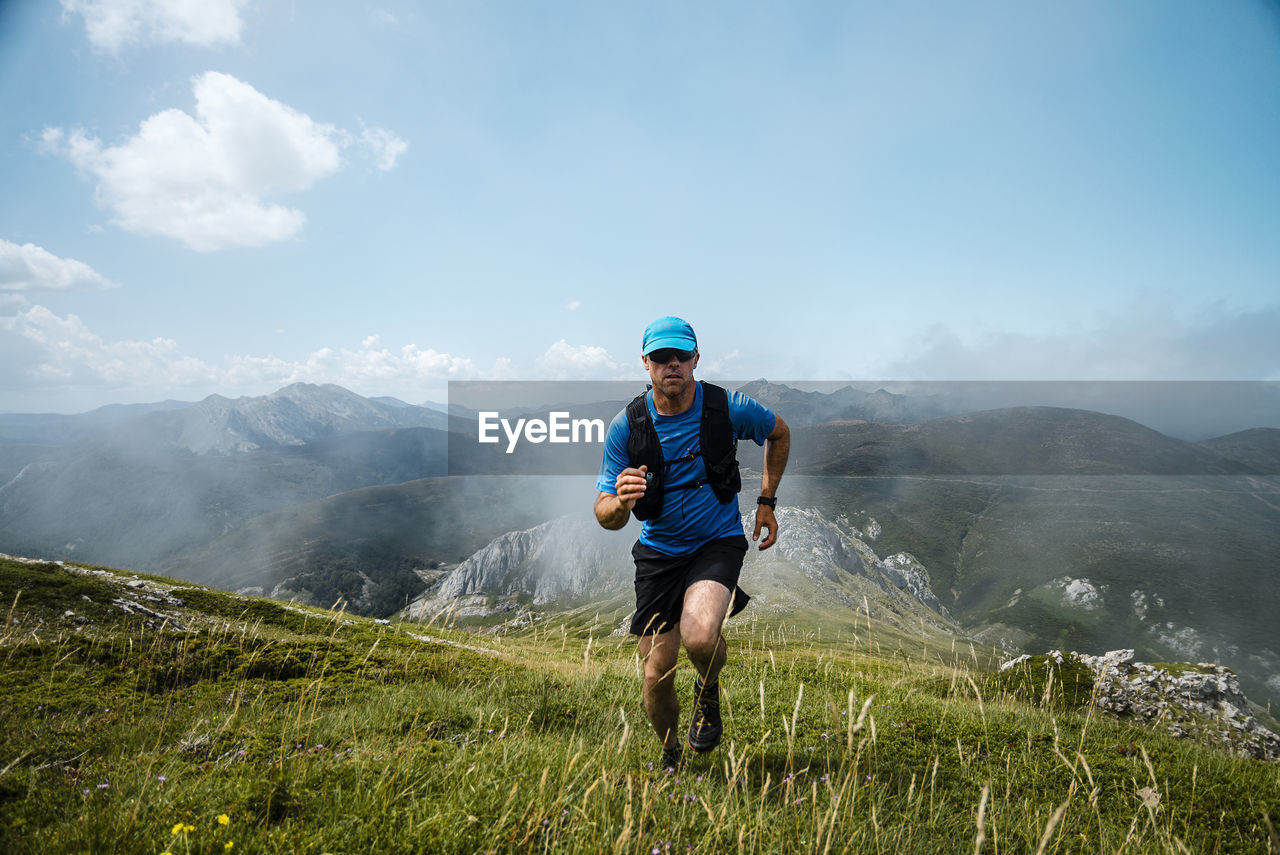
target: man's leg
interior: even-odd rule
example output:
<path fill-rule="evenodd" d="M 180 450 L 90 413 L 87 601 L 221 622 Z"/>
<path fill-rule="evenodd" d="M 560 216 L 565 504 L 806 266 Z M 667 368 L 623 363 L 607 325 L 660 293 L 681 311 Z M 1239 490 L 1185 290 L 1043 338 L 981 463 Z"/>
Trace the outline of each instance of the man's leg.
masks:
<path fill-rule="evenodd" d="M 725 662 L 727 654 L 726 645 L 721 633 L 721 628 L 730 604 L 732 592 L 721 583 L 711 580 L 700 580 L 691 585 L 685 593 L 680 625 L 676 630 L 682 637 L 687 652 L 700 678 L 707 684 L 715 682 Z"/>
<path fill-rule="evenodd" d="M 732 594 L 723 584 L 713 580 L 700 580 L 689 587 L 685 596 L 681 625 L 685 646 L 699 677 L 695 680 L 694 703 L 688 738 L 688 746 L 699 752 L 711 751 L 720 743 L 722 732 L 718 676 L 727 656 L 726 646 L 720 631 Z"/>
<path fill-rule="evenodd" d="M 638 648 L 644 666 L 643 701 L 646 714 L 653 728 L 662 741 L 664 749 L 679 746 L 679 705 L 674 682 L 674 675 L 681 638 L 681 627 L 677 627 L 656 635 L 640 636 Z"/>

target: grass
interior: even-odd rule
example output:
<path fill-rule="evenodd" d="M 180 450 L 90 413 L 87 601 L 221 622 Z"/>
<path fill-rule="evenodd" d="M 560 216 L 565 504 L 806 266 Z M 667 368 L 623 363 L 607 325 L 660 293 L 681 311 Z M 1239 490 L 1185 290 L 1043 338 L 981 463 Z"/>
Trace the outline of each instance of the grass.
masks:
<path fill-rule="evenodd" d="M 841 631 L 759 620 L 731 623 L 727 633 L 733 653 L 725 677 L 726 742 L 673 775 L 654 768 L 659 748 L 642 715 L 635 643 L 609 634 L 613 617 L 492 636 L 416 624 L 390 624 L 179 586 L 185 632 L 119 610 L 110 579 L 3 561 L 0 578 L 0 850 L 7 852 L 721 852 L 1274 852 L 1280 815 L 1280 766 L 1237 758 L 1091 713 L 1061 674 L 1045 689 L 1030 668 L 1005 683 L 978 661 L 879 647 L 864 615 Z M 687 705 L 693 676 L 685 665 L 678 682 Z"/>

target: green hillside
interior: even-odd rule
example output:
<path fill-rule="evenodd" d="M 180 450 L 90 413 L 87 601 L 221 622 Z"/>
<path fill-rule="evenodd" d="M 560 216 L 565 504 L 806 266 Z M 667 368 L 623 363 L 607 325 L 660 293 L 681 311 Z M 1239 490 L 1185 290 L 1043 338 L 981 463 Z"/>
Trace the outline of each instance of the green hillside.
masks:
<path fill-rule="evenodd" d="M 1267 680 L 1276 673 L 1274 662 L 1252 658 L 1276 648 L 1275 615 L 1280 612 L 1280 590 L 1274 583 L 1275 557 L 1280 554 L 1280 479 L 1254 476 L 1113 476 L 788 478 L 788 501 L 859 519 L 875 518 L 883 527 L 875 548 L 885 554 L 908 550 L 928 568 L 933 590 L 965 628 L 1008 627 L 1018 647 L 1033 652 L 1064 646 L 1096 653 L 1120 647 L 1134 647 L 1143 659 L 1210 659 L 1236 668 L 1255 697 L 1277 700 Z M 1104 591 L 1096 610 L 1074 608 L 1046 595 L 1054 579 L 1090 579 Z M 1163 641 L 1177 631 L 1162 626 L 1196 629 L 1196 655 Z M 1135 611 L 1135 591 L 1162 605 Z"/>
<path fill-rule="evenodd" d="M 1242 759 L 1089 712 L 1070 673 L 1060 673 L 1048 688 L 992 674 L 977 665 L 978 652 L 884 643 L 873 614 L 828 614 L 821 630 L 748 618 L 730 625 L 733 658 L 726 674 L 726 745 L 671 775 L 650 767 L 658 755 L 640 710 L 634 642 L 614 636 L 587 611 L 516 634 L 477 635 L 435 625 L 395 624 L 230 595 L 159 577 L 2 560 L 0 566 L 4 624 L 0 636 L 0 849 L 7 852 L 720 852 L 1270 852 L 1280 845 L 1280 765 Z"/>

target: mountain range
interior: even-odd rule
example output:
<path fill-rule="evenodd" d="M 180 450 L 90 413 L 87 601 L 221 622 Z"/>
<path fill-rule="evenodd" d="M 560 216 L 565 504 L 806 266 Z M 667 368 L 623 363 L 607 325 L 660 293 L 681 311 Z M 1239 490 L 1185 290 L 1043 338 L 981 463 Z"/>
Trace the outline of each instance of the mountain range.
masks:
<path fill-rule="evenodd" d="M 1062 407 L 1018 407 L 932 416 L 938 403 L 879 391 L 804 392 L 759 380 L 746 389 L 773 405 L 794 424 L 792 460 L 780 495 L 794 527 L 752 572 L 768 579 L 769 561 L 787 559 L 786 584 L 762 585 L 752 608 L 851 602 L 891 576 L 896 562 L 917 572 L 911 619 L 928 617 L 976 640 L 1011 650 L 1136 648 L 1145 659 L 1209 658 L 1236 667 L 1253 695 L 1280 700 L 1280 646 L 1273 627 L 1280 596 L 1274 580 L 1280 541 L 1280 431 L 1266 426 L 1196 443 L 1177 439 L 1118 416 Z M 627 558 L 614 555 L 630 538 L 595 531 L 588 517 L 594 479 L 527 475 L 451 477 L 450 438 L 476 429 L 468 414 L 361 397 L 342 388 L 294 385 L 269 396 L 105 409 L 81 416 L 0 416 L 0 552 L 118 565 L 328 606 L 340 598 L 367 614 L 384 615 L 455 589 L 497 620 L 510 608 L 569 606 L 597 596 L 624 609 Z M 817 543 L 824 525 L 884 556 L 873 574 L 854 572 L 820 548 L 808 562 L 838 574 L 819 583 L 789 549 Z M 759 470 L 760 450 L 748 443 L 739 448 L 748 486 Z M 549 531 L 561 545 L 532 548 Z M 557 586 L 558 572 L 584 583 Z M 553 521 L 577 512 L 577 527 Z M 503 561 L 513 569 L 510 577 L 492 572 Z M 619 405 L 599 405 L 606 418 Z"/>

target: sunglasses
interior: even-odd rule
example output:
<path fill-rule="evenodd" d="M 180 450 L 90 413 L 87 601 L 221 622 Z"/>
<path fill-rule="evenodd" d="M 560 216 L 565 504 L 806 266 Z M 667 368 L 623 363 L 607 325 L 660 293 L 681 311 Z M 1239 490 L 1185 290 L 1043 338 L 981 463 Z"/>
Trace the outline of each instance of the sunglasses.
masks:
<path fill-rule="evenodd" d="M 697 351 L 681 350 L 673 348 L 663 348 L 652 352 L 648 355 L 650 360 L 660 364 L 666 364 L 670 362 L 672 358 L 676 358 L 681 362 L 689 362 L 694 356 Z"/>

